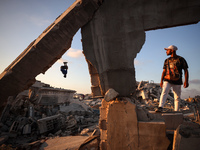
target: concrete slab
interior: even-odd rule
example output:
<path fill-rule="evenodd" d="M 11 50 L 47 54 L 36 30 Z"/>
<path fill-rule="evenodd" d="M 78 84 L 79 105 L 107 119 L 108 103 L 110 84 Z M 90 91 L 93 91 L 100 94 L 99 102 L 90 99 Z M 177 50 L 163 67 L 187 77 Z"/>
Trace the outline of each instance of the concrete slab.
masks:
<path fill-rule="evenodd" d="M 132 149 L 136 149 L 138 146 L 138 127 L 136 109 L 136 105 L 129 102 L 125 103 L 120 101 L 112 101 L 114 102 L 110 102 L 109 105 L 107 117 L 107 123 L 108 121 L 107 128 L 107 149 L 112 150 L 119 150 Z"/>
<path fill-rule="evenodd" d="M 170 143 L 170 142 L 166 136 L 166 131 L 165 122 L 144 122 L 140 121 L 139 123 L 138 121 L 139 131 L 139 149 L 142 150 L 166 150 L 168 147 Z"/>
<path fill-rule="evenodd" d="M 166 113 L 162 114 L 162 115 L 165 121 L 167 131 L 168 130 L 176 130 L 179 125 L 183 123 L 183 114 L 181 113 Z"/>

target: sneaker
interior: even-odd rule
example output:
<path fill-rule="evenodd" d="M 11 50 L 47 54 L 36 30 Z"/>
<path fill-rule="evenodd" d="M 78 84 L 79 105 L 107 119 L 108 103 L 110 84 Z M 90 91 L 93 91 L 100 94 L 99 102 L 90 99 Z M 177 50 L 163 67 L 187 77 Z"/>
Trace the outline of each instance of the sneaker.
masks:
<path fill-rule="evenodd" d="M 159 108 L 155 110 L 156 113 L 160 113 L 163 112 L 163 108 L 161 107 L 157 107 Z"/>

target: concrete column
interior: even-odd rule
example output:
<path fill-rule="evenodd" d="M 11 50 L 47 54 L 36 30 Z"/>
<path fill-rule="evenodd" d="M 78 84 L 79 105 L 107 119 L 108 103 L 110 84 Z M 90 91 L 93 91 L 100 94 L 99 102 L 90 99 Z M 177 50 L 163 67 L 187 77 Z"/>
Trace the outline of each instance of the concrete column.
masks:
<path fill-rule="evenodd" d="M 143 28 L 142 17 L 142 10 L 140 6 L 140 2 L 135 0 L 131 1 L 126 1 L 106 0 L 97 11 L 94 16 L 92 20 L 86 25 L 82 29 L 82 34 L 83 50 L 86 57 L 97 70 L 99 74 L 100 81 L 102 94 L 104 95 L 106 91 L 110 88 L 114 89 L 122 96 L 127 96 L 135 92 L 135 76 L 134 59 L 144 43 L 145 39 L 145 33 Z"/>

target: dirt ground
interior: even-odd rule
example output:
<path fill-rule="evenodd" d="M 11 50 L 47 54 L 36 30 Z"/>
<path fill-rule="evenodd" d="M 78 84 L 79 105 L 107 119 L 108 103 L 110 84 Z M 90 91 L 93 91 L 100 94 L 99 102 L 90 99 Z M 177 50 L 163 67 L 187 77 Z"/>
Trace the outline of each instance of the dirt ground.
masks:
<path fill-rule="evenodd" d="M 58 137 L 50 139 L 49 139 L 42 144 L 40 148 L 40 150 L 74 150 L 78 149 L 81 144 L 89 137 L 87 136 L 68 136 L 64 137 Z"/>

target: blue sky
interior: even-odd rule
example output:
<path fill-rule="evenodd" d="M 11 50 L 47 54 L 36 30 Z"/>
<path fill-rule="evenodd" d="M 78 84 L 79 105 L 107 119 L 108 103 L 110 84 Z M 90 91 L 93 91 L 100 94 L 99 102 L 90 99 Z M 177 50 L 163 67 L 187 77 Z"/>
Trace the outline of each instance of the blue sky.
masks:
<path fill-rule="evenodd" d="M 33 1 L 29 0 L 0 0 L 0 18 L 1 22 L 0 27 L 0 73 L 19 55 L 23 52 L 25 48 L 45 30 L 50 24 L 72 4 L 76 0 L 61 0 L 57 1 L 53 0 L 37 0 Z M 145 80 L 152 80 L 156 83 L 159 83 L 162 71 L 164 61 L 167 57 L 164 48 L 173 44 L 177 46 L 178 48 L 177 54 L 183 57 L 187 60 L 189 66 L 190 86 L 186 89 L 182 88 L 182 98 L 192 97 L 196 95 L 200 95 L 200 42 L 200 23 L 196 24 L 178 27 L 148 31 L 146 33 L 146 41 L 141 50 L 137 55 L 135 60 L 136 78 L 137 81 Z M 71 48 L 62 56 L 62 59 L 57 61 L 45 74 L 46 75 L 41 74 L 36 77 L 36 79 L 49 84 L 54 87 L 58 87 L 75 90 L 79 93 L 91 93 L 90 86 L 91 86 L 87 63 L 82 53 L 82 47 L 80 29 L 74 37 Z M 68 61 L 69 68 L 67 78 L 63 78 L 63 76 L 59 69 L 62 64 L 62 61 Z"/>

